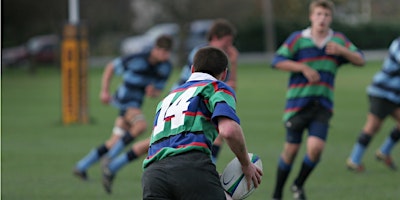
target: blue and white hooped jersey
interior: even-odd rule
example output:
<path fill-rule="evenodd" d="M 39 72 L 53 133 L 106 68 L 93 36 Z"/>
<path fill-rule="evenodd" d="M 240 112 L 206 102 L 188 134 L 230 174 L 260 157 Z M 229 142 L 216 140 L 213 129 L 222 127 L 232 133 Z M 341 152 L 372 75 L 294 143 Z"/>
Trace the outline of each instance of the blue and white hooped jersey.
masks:
<path fill-rule="evenodd" d="M 113 62 L 114 69 L 114 73 L 122 76 L 123 82 L 118 88 L 114 95 L 113 101 L 113 105 L 123 110 L 129 107 L 133 107 L 140 108 L 142 104 L 145 94 L 145 89 L 147 85 L 153 84 L 156 89 L 162 90 L 165 86 L 169 76 L 170 76 L 172 69 L 172 64 L 168 61 L 159 63 L 155 65 L 151 65 L 148 60 L 150 52 L 135 54 L 125 57 L 116 58 Z"/>
<path fill-rule="evenodd" d="M 377 73 L 375 75 L 371 84 L 367 89 L 368 95 L 384 98 L 395 103 L 400 104 L 400 37 L 396 38 L 391 44 L 389 48 L 388 54 L 383 63 L 382 69 Z"/>

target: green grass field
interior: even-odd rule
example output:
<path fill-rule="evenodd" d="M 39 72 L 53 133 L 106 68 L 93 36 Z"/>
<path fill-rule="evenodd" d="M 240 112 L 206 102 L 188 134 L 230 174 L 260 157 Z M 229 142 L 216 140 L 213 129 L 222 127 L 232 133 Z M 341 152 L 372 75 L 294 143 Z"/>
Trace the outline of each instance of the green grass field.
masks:
<path fill-rule="evenodd" d="M 103 191 L 99 163 L 89 169 L 90 182 L 83 182 L 72 176 L 72 167 L 91 149 L 102 143 L 109 137 L 117 111 L 112 107 L 102 105 L 98 98 L 102 68 L 90 68 L 89 88 L 90 124 L 62 125 L 61 120 L 61 92 L 60 71 L 54 68 L 44 67 L 37 70 L 37 75 L 29 75 L 26 69 L 3 69 L 1 84 L 2 88 L 1 109 L 2 114 L 1 149 L 1 198 L 5 200 L 82 199 L 141 199 L 141 158 L 123 168 L 115 179 L 112 195 L 108 195 Z M 392 172 L 376 161 L 373 155 L 394 124 L 391 119 L 386 121 L 380 132 L 371 143 L 364 157 L 364 161 L 367 171 L 362 174 L 355 174 L 346 170 L 345 162 L 364 122 L 367 111 L 367 101 L 365 90 L 373 75 L 381 66 L 381 61 L 371 62 L 363 69 L 345 66 L 340 69 L 336 80 L 335 113 L 331 126 L 328 142 L 320 164 L 311 176 L 306 185 L 306 191 L 309 199 L 339 200 L 359 200 L 400 199 L 400 172 Z M 238 107 L 238 111 L 246 137 L 249 151 L 257 154 L 263 159 L 264 173 L 262 185 L 247 199 L 251 200 L 271 199 L 277 162 L 284 139 L 284 131 L 281 121 L 288 73 L 270 69 L 269 64 L 241 64 L 239 68 Z M 285 194 L 286 199 L 292 199 L 288 188 L 297 174 L 304 152 L 304 145 L 286 185 Z M 233 155 L 225 144 L 216 167 L 221 171 L 228 162 L 232 159 Z M 149 122 L 152 120 L 154 108 L 159 99 L 146 99 L 143 109 Z M 393 152 L 393 156 L 400 165 L 400 148 L 396 147 Z M 170 80 L 169 85 L 178 77 L 178 70 L 176 70 Z M 118 79 L 112 84 L 117 85 Z"/>

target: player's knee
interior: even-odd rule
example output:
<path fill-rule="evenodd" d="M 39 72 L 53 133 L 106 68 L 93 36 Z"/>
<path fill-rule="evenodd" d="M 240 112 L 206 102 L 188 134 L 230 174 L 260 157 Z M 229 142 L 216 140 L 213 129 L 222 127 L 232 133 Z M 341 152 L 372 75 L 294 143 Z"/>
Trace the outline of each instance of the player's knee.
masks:
<path fill-rule="evenodd" d="M 131 132 L 126 132 L 122 139 L 122 140 L 125 146 L 126 145 L 130 143 L 134 140 L 134 137 L 129 133 Z"/>
<path fill-rule="evenodd" d="M 372 137 L 371 136 L 366 134 L 362 132 L 359 136 L 358 139 L 358 143 L 366 147 L 367 146 L 368 146 L 370 142 Z"/>
<path fill-rule="evenodd" d="M 113 130 L 112 131 L 113 134 L 120 137 L 124 136 L 125 132 L 126 131 L 122 128 L 118 126 L 114 126 Z"/>
<path fill-rule="evenodd" d="M 134 126 L 136 126 L 135 129 L 140 133 L 145 132 L 147 129 L 147 125 L 146 121 L 142 120 L 140 121 L 137 122 L 137 124 L 136 122 Z"/>
<path fill-rule="evenodd" d="M 395 127 L 392 131 L 390 136 L 393 141 L 397 142 L 400 138 L 400 130 L 396 128 Z"/>

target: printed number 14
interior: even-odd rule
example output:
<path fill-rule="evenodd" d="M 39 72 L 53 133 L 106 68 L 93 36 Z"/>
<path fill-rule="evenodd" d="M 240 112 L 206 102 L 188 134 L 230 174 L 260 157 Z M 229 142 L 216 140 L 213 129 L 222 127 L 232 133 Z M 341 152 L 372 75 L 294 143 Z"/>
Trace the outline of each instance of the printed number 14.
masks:
<path fill-rule="evenodd" d="M 168 95 L 163 101 L 161 105 L 160 112 L 157 119 L 157 124 L 154 128 L 153 131 L 153 135 L 156 135 L 164 130 L 165 122 L 165 121 L 170 119 L 171 121 L 171 129 L 174 129 L 184 124 L 185 115 L 185 111 L 187 111 L 190 103 L 188 99 L 192 98 L 197 88 L 193 87 L 188 89 L 182 94 L 173 102 L 172 101 L 176 95 L 178 93 L 173 93 Z"/>

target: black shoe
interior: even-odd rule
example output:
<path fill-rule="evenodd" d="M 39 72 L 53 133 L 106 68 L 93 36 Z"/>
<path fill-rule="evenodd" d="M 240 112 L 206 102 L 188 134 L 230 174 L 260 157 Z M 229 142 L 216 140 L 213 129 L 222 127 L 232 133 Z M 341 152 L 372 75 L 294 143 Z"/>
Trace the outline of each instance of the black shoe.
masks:
<path fill-rule="evenodd" d="M 303 188 L 298 187 L 298 186 L 294 184 L 291 186 L 291 190 L 293 194 L 293 198 L 296 200 L 306 200 L 305 192 L 304 192 Z"/>
<path fill-rule="evenodd" d="M 112 185 L 115 175 L 116 174 L 112 174 L 108 168 L 107 166 L 107 168 L 103 168 L 103 181 L 102 181 L 104 189 L 108 194 L 111 194 L 112 192 Z"/>
<path fill-rule="evenodd" d="M 79 171 L 79 170 L 75 168 L 73 171 L 73 175 L 74 175 L 80 179 L 84 181 L 87 181 L 88 179 L 88 177 L 86 171 Z"/>

